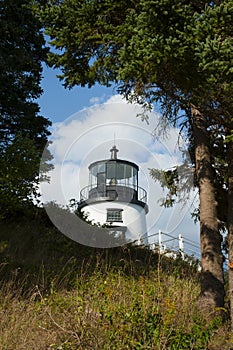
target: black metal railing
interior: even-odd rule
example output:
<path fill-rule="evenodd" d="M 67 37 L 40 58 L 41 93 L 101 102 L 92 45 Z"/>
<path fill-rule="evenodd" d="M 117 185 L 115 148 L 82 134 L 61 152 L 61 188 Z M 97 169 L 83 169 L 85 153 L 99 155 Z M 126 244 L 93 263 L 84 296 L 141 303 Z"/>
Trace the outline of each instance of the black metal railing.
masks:
<path fill-rule="evenodd" d="M 83 188 L 80 193 L 80 201 L 93 200 L 100 198 L 105 198 L 113 200 L 124 201 L 130 202 L 131 201 L 140 201 L 146 203 L 147 201 L 147 193 L 143 188 L 136 186 L 138 187 L 131 185 L 127 185 L 127 186 L 119 184 L 115 185 L 108 185 L 102 184 L 100 185 L 90 185 Z"/>

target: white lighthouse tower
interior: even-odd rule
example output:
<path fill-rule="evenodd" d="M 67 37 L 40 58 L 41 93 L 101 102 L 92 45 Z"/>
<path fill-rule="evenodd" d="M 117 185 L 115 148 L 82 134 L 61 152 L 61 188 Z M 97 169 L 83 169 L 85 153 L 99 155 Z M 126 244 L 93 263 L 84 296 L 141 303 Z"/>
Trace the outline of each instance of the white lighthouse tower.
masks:
<path fill-rule="evenodd" d="M 79 210 L 83 212 L 92 223 L 98 224 L 110 227 L 110 232 L 123 237 L 127 241 L 146 244 L 148 243 L 147 238 L 146 215 L 148 213 L 147 194 L 143 188 L 139 187 L 138 178 L 139 167 L 135 163 L 117 158 L 118 150 L 115 145 L 111 149 L 111 158 L 94 162 L 89 167 L 89 184 L 81 190 L 80 195 Z"/>

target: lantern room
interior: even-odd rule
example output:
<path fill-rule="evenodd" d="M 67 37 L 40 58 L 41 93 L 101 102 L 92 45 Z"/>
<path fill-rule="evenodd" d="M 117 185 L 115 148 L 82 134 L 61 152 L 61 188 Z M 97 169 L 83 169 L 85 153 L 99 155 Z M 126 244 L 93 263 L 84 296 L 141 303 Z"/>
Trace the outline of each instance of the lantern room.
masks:
<path fill-rule="evenodd" d="M 111 159 L 107 160 L 96 161 L 89 166 L 89 185 L 82 189 L 80 196 L 81 201 L 89 201 L 112 200 L 127 202 L 137 202 L 144 207 L 146 204 L 147 195 L 145 190 L 138 186 L 138 173 L 139 169 L 137 165 L 134 163 L 124 160 L 117 159 L 117 149 L 115 145 L 111 150 Z"/>

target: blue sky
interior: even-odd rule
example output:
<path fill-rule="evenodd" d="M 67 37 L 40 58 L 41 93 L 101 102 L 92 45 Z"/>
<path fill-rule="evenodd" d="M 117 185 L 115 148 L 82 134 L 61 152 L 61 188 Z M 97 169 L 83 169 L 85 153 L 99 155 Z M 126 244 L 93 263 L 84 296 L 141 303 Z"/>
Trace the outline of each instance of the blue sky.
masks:
<path fill-rule="evenodd" d="M 49 119 L 54 123 L 63 121 L 70 116 L 80 110 L 93 104 L 98 97 L 98 102 L 103 102 L 107 99 L 114 94 L 114 87 L 107 88 L 99 85 L 96 85 L 89 89 L 87 88 L 76 87 L 70 90 L 66 89 L 62 86 L 62 82 L 56 76 L 59 72 L 59 70 L 55 70 L 44 66 L 42 85 L 44 92 L 39 101 L 40 109 L 41 107 L 40 113 L 45 117 Z"/>
<path fill-rule="evenodd" d="M 161 208 L 158 203 L 159 198 L 164 195 L 159 185 L 150 178 L 148 169 L 154 167 L 163 169 L 174 166 L 182 160 L 177 146 L 178 130 L 172 128 L 168 138 L 156 140 L 152 135 L 158 120 L 158 111 L 154 111 L 150 116 L 149 125 L 135 117 L 141 111 L 139 107 L 128 104 L 114 91 L 114 87 L 108 88 L 96 85 L 92 89 L 77 87 L 71 90 L 65 89 L 57 77 L 58 71 L 45 67 L 42 82 L 43 94 L 39 101 L 41 114 L 52 121 L 52 152 L 54 156 L 55 169 L 51 177 L 51 183 L 43 185 L 42 192 L 44 201 L 55 201 L 66 206 L 71 198 L 79 199 L 79 190 L 88 184 L 88 165 L 96 160 L 109 158 L 109 150 L 113 144 L 114 134 L 116 139 L 116 145 L 120 149 L 119 158 L 127 159 L 138 164 L 140 169 L 140 185 L 148 191 L 149 196 L 149 213 L 147 218 L 149 234 L 153 234 L 160 229 L 177 237 L 179 233 L 188 238 L 198 242 L 199 240 L 198 225 L 194 225 L 190 215 L 193 197 L 191 196 L 184 207 L 177 205 L 170 209 Z"/>

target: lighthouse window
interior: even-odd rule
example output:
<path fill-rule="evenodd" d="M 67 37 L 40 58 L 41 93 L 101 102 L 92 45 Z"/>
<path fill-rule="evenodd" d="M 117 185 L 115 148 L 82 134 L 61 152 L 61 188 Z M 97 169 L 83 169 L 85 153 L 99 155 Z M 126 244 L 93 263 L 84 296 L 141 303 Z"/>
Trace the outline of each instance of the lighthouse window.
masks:
<path fill-rule="evenodd" d="M 107 175 L 107 179 L 115 178 L 116 176 L 116 163 L 114 162 L 110 162 L 112 163 L 108 163 L 107 166 L 107 172 L 106 170 Z"/>
<path fill-rule="evenodd" d="M 110 208 L 112 209 L 107 209 L 107 222 L 123 222 L 122 217 L 122 215 L 123 209 L 114 209 Z"/>

